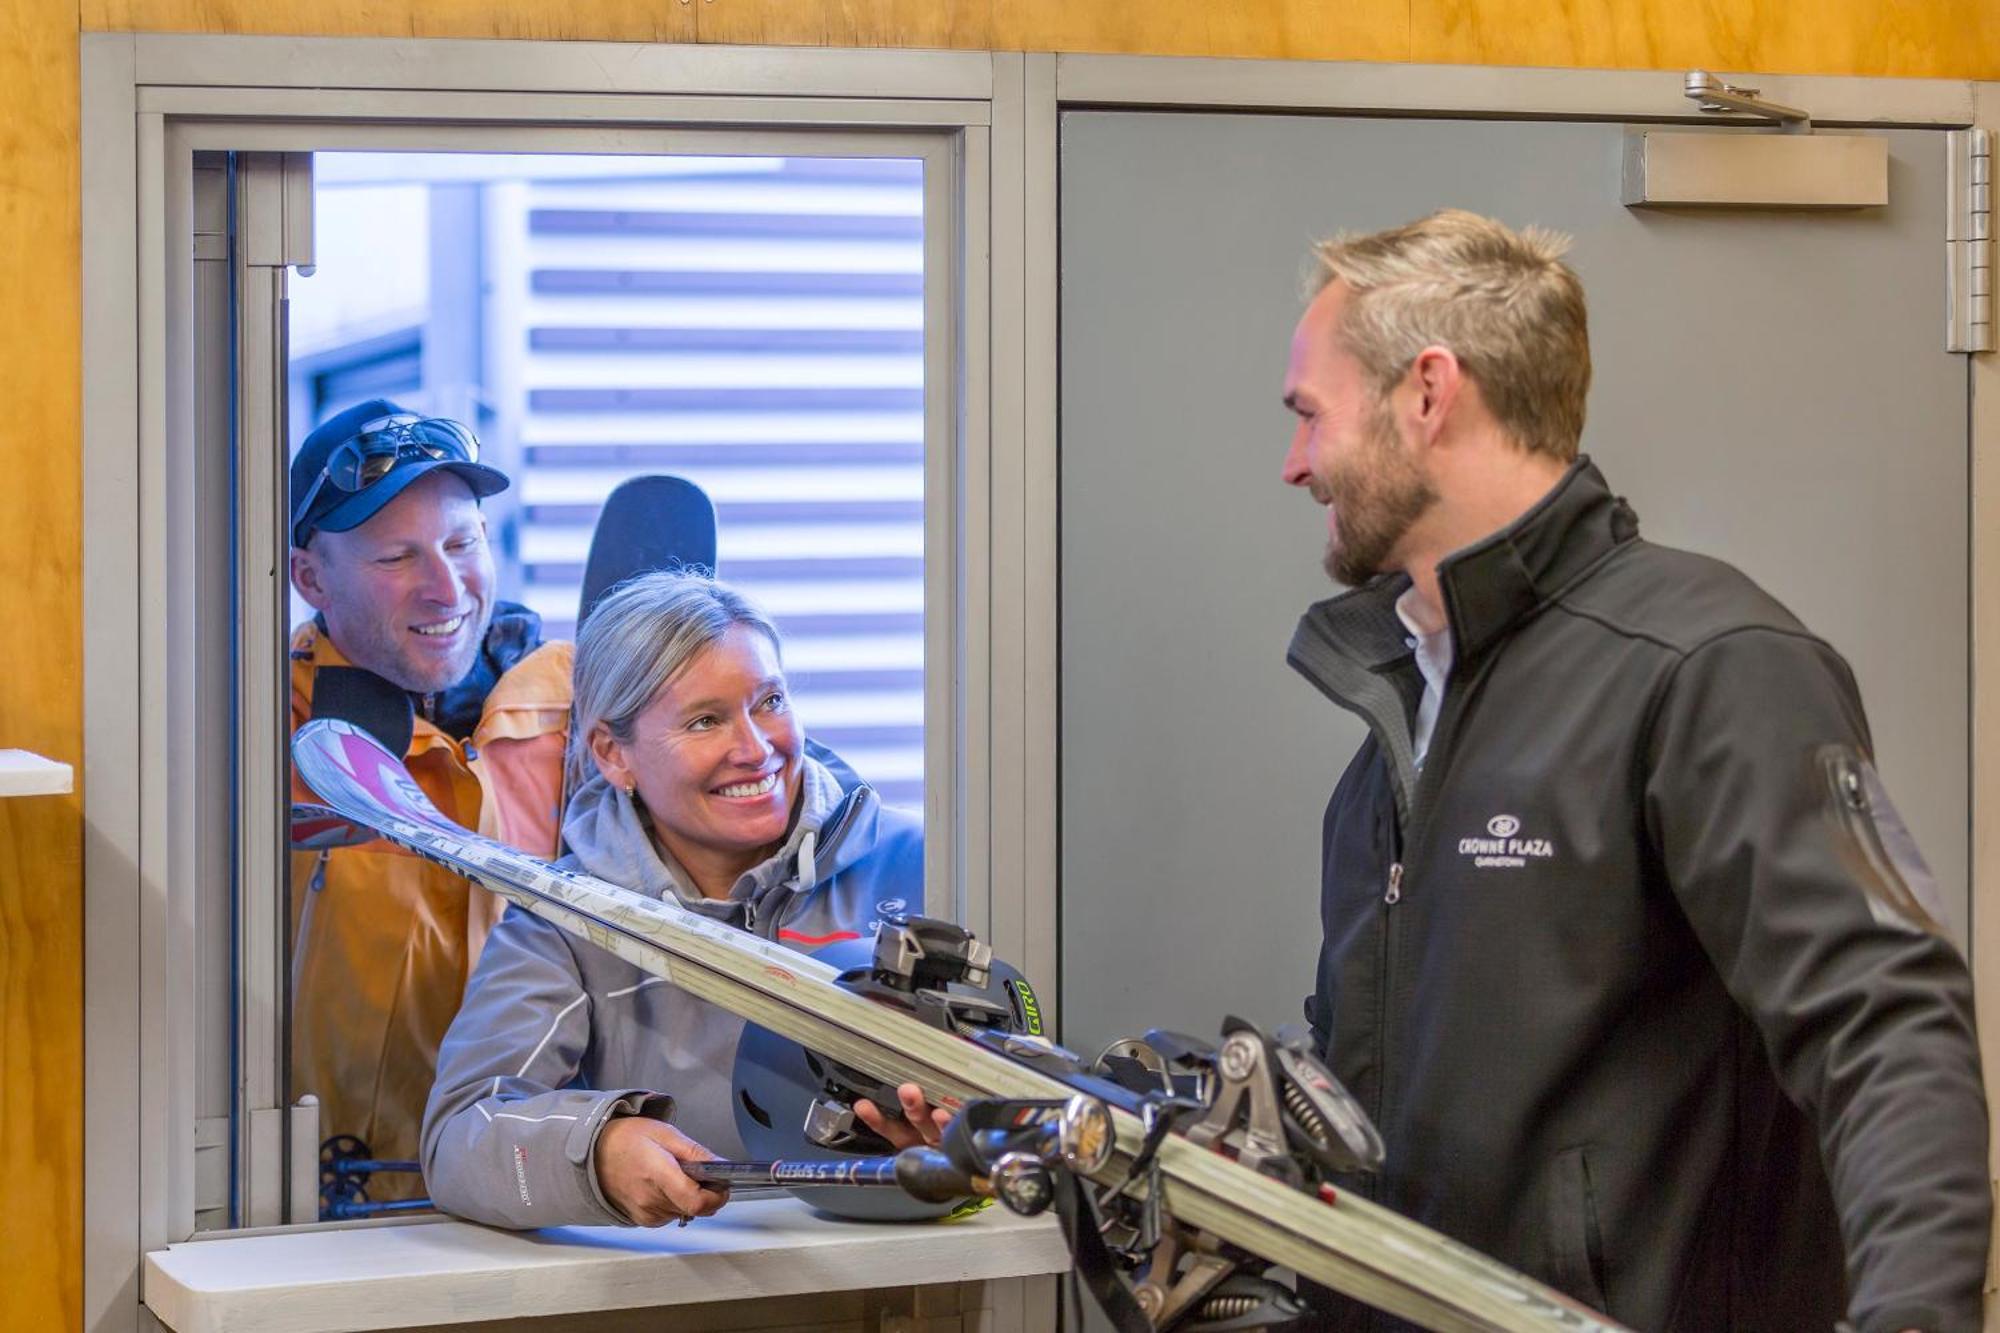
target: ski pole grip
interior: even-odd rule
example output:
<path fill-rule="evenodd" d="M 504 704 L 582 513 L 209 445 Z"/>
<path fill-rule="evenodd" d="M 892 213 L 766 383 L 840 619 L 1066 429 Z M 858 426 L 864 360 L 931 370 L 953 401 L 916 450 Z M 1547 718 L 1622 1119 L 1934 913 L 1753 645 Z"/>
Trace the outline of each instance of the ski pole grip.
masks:
<path fill-rule="evenodd" d="M 991 1191 L 980 1187 L 987 1182 L 964 1171 L 942 1152 L 930 1147 L 914 1146 L 897 1153 L 895 1160 L 896 1181 L 908 1195 L 923 1202 L 944 1203 Z"/>

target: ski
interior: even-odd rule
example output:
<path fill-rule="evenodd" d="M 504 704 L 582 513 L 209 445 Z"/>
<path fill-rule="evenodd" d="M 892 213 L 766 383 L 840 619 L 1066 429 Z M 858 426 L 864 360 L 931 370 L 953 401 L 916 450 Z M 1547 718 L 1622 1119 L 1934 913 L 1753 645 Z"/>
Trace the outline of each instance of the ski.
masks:
<path fill-rule="evenodd" d="M 581 873 L 560 869 L 453 824 L 437 811 L 394 755 L 352 724 L 329 718 L 309 722 L 292 739 L 297 771 L 327 808 L 300 813 L 358 824 L 641 968 L 830 1058 L 888 1082 L 916 1082 L 937 1104 L 953 1109 L 984 1099 L 1047 1104 L 1101 1091 L 1096 1080 L 1074 1077 L 1022 1042 L 968 1040 L 836 984 L 837 970 L 812 957 Z M 1129 1098 L 1103 1094 L 1117 1150 L 1081 1175 L 1097 1186 L 1119 1186 L 1137 1155 L 1158 1191 L 1145 1204 L 1171 1221 L 1441 1333 L 1612 1333 L 1620 1327 L 1596 1312 L 1433 1230 L 1346 1191 L 1309 1192 L 1257 1169 L 1252 1153 L 1223 1154 L 1214 1140 L 1144 1124 Z M 1223 1067 L 1240 1033 L 1225 1038 Z"/>

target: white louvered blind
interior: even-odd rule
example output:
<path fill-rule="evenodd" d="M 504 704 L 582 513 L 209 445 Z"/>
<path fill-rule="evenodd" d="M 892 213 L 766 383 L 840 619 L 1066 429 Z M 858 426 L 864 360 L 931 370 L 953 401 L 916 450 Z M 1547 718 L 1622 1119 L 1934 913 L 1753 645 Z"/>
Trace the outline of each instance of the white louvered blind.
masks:
<path fill-rule="evenodd" d="M 518 597 L 541 613 L 555 637 L 572 633 L 583 562 L 601 500 L 620 480 L 649 472 L 682 476 L 702 487 L 718 507 L 718 574 L 759 600 L 784 630 L 797 705 L 810 733 L 839 751 L 893 803 L 921 807 L 923 702 L 923 326 L 922 163 L 913 160 L 680 158 L 659 178 L 532 179 L 489 187 L 486 208 L 489 364 L 491 409 L 513 428 L 509 460 L 518 480 Z"/>

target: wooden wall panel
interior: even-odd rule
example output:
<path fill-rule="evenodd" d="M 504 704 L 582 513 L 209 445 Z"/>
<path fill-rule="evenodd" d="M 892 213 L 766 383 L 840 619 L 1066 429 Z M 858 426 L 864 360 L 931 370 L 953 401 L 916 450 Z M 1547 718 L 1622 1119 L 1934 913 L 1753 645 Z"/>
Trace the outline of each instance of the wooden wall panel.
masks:
<path fill-rule="evenodd" d="M 995 45 L 1005 50 L 1396 61 L 1409 59 L 1409 0 L 1059 0 L 994 0 Z"/>
<path fill-rule="evenodd" d="M 1992 0 L 1829 0 L 1818 6 L 1783 0 L 1688 3 L 1676 0 L 1326 0 L 569 0 L 81 0 L 84 30 L 581 39 L 852 46 L 885 46 L 1521 65 L 1643 68 L 2000 79 L 2000 27 Z"/>
<path fill-rule="evenodd" d="M 353 36 L 688 42 L 697 40 L 693 0 L 306 0 L 80 0 L 83 31 L 163 31 L 271 35 Z"/>
<path fill-rule="evenodd" d="M 699 41 L 725 44 L 992 49 L 992 0 L 783 0 L 694 0 Z"/>
<path fill-rule="evenodd" d="M 23 747 L 76 765 L 81 758 L 81 475 L 78 11 L 74 0 L 0 0 L 0 287 L 9 313 L 0 345 L 0 625 L 8 626 L 10 649 L 0 667 L 0 747 Z M 0 1181 L 6 1182 L 0 1241 L 6 1268 L 0 1326 L 25 1329 L 73 1329 L 81 1323 L 82 835 L 80 799 L 71 797 L 0 798 Z"/>
<path fill-rule="evenodd" d="M 2000 12 L 1991 0 L 1927 0 L 1923 3 L 1890 3 L 1886 0 L 1837 0 L 1821 5 L 1802 5 L 1785 0 L 1739 0 L 1691 4 L 1683 0 L 1562 0 L 1556 9 L 1541 0 L 1410 0 L 1411 59 L 1420 62 L 1509 65 L 1608 67 L 2000 79 Z"/>

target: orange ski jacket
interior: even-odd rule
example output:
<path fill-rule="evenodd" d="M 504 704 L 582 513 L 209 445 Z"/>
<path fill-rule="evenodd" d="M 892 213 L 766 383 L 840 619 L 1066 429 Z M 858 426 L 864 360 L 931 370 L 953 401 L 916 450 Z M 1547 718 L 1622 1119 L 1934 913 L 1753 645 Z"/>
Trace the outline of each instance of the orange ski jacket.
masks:
<path fill-rule="evenodd" d="M 502 914 L 504 900 L 379 839 L 362 846 L 292 854 L 290 882 L 292 1100 L 311 1092 L 320 1102 L 321 1139 L 354 1135 L 372 1158 L 415 1160 L 439 1045 L 455 1014 L 487 934 Z M 548 860 L 557 856 L 574 645 L 552 641 L 535 649 L 502 674 L 485 699 L 472 734 L 462 743 L 418 715 L 404 762 L 418 784 L 448 819 Z M 294 730 L 311 717 L 314 681 L 320 669 L 351 664 L 311 621 L 295 632 L 291 646 L 291 725 Z M 418 1177 L 382 1174 L 368 1186 L 371 1200 L 418 1196 L 423 1192 Z M 293 776 L 292 799 L 312 801 L 314 794 Z"/>

